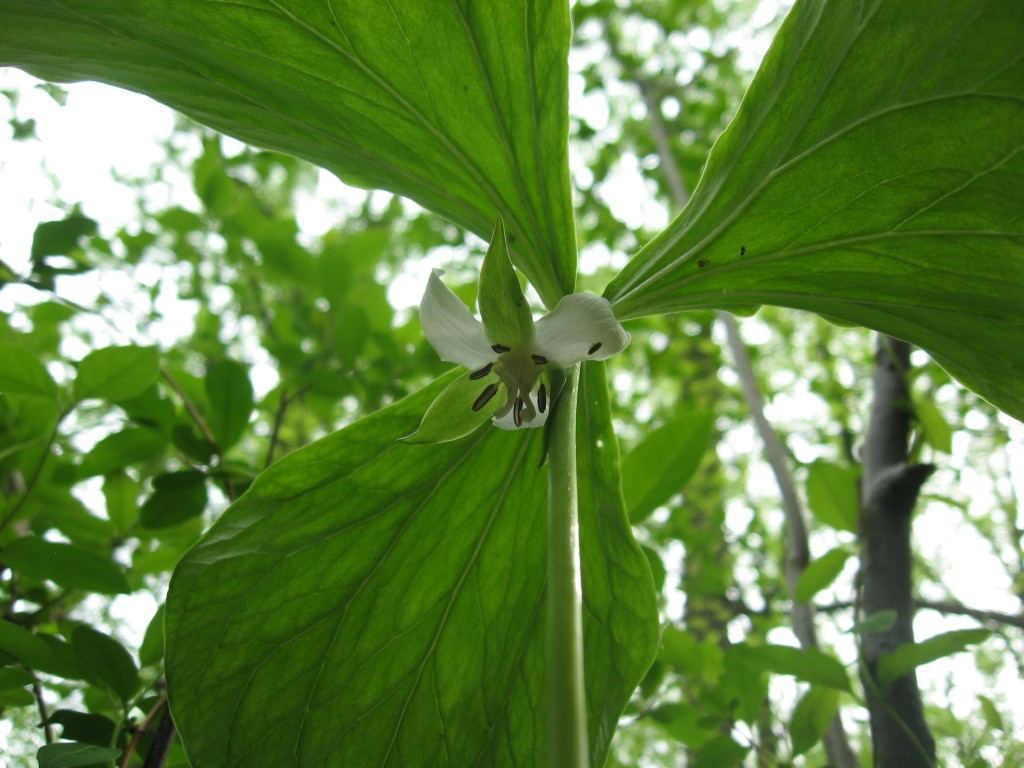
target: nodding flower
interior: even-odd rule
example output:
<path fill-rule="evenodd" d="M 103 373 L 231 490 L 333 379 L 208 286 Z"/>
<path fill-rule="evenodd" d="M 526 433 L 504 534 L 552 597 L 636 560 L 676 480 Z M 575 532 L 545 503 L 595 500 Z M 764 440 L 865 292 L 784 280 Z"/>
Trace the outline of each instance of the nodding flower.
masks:
<path fill-rule="evenodd" d="M 604 360 L 626 348 L 631 338 L 615 317 L 610 302 L 594 294 L 576 293 L 563 297 L 552 311 L 535 322 L 508 256 L 503 225 L 499 222 L 481 273 L 479 297 L 482 321 L 473 316 L 469 308 L 441 281 L 442 270 L 433 270 L 419 308 L 423 332 L 441 359 L 465 367 L 468 373 L 450 387 L 459 389 L 463 409 L 479 415 L 471 419 L 462 413 L 457 420 L 475 428 L 490 415 L 495 425 L 507 429 L 538 427 L 545 423 L 553 403 L 552 381 L 559 371 L 584 360 Z M 437 400 L 446 399 L 452 407 L 456 396 L 446 398 L 444 392 Z"/>

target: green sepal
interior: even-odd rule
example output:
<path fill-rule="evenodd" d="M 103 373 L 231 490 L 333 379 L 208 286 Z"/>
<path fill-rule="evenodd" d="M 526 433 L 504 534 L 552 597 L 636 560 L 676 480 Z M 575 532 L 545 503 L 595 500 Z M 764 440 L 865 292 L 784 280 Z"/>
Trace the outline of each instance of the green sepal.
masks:
<path fill-rule="evenodd" d="M 470 378 L 469 372 L 452 381 L 434 400 L 425 413 L 417 431 L 406 437 L 401 438 L 401 442 L 412 444 L 428 444 L 454 441 L 472 433 L 492 416 L 497 406 L 504 402 L 499 379 L 494 373 L 475 380 Z M 473 411 L 473 405 L 488 386 L 497 386 L 498 390 L 491 399 L 478 410 Z"/>
<path fill-rule="evenodd" d="M 483 323 L 487 336 L 492 343 L 512 347 L 520 346 L 531 340 L 533 333 L 533 319 L 529 304 L 525 297 L 509 256 L 504 224 L 499 216 L 490 245 L 484 259 L 480 275 L 478 300 Z"/>

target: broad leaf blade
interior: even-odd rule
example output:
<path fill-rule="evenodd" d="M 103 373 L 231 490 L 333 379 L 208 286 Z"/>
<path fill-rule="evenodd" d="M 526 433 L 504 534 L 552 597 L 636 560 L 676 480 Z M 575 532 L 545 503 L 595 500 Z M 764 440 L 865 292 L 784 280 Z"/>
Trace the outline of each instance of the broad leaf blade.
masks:
<path fill-rule="evenodd" d="M 918 643 L 903 643 L 892 652 L 883 654 L 878 662 L 878 680 L 880 685 L 884 687 L 903 675 L 912 671 L 918 667 L 947 656 L 966 650 L 967 646 L 983 642 L 992 634 L 988 629 L 971 629 L 955 630 L 940 634 Z"/>
<path fill-rule="evenodd" d="M 545 577 L 546 483 L 539 432 L 486 429 L 459 441 L 435 445 L 408 445 L 397 440 L 413 431 L 447 379 L 275 463 L 184 558 L 173 576 L 166 608 L 167 670 L 172 710 L 194 766 L 276 766 L 326 762 L 349 765 L 533 765 L 543 762 L 543 629 Z M 643 671 L 637 663 L 648 645 L 635 619 L 646 611 L 625 604 L 606 586 L 643 578 L 646 565 L 637 549 L 615 538 L 629 534 L 614 503 L 581 531 L 582 546 L 603 550 L 584 557 L 584 578 L 594 587 L 585 618 L 587 679 L 596 681 L 591 698 L 593 753 L 605 754 L 615 720 Z M 591 472 L 607 484 L 604 468 Z"/>
<path fill-rule="evenodd" d="M 1024 26 L 1024 4 L 994 0 L 963 0 L 946 4 L 938 14 L 932 5 L 885 0 L 855 3 L 806 0 L 797 4 L 784 24 L 730 127 L 715 145 L 698 188 L 684 212 L 630 262 L 606 292 L 621 318 L 698 308 L 772 304 L 799 308 L 879 330 L 923 347 L 954 376 L 1012 416 L 1024 419 L 1024 356 L 1013 354 L 1024 331 L 1024 220 L 1019 211 L 1024 188 L 1024 64 L 1019 32 Z"/>
<path fill-rule="evenodd" d="M 569 10 L 566 2 L 527 3 L 517 0 L 467 3 L 413 0 L 372 3 L 350 0 L 257 0 L 247 3 L 212 3 L 201 0 L 151 0 L 127 5 L 119 0 L 18 0 L 0 5 L 0 64 L 19 66 L 43 78 L 61 80 L 93 79 L 144 93 L 216 129 L 249 142 L 307 158 L 359 186 L 387 189 L 412 199 L 486 238 L 500 212 L 514 241 L 513 257 L 550 306 L 575 285 L 576 248 L 567 159 Z"/>
<path fill-rule="evenodd" d="M 633 536 L 621 491 L 618 445 L 612 426 L 605 363 L 587 362 L 581 371 L 577 429 L 577 464 L 580 517 L 580 548 L 585 607 L 584 632 L 586 673 L 592 765 L 603 766 L 611 738 L 624 706 L 657 655 L 660 634 L 656 593 L 649 563 Z"/>
<path fill-rule="evenodd" d="M 65 588 L 107 594 L 128 594 L 131 590 L 123 569 L 109 557 L 76 544 L 49 541 L 36 536 L 26 536 L 14 540 L 0 552 L 0 559 L 9 567 L 30 578 L 41 580 L 50 580 Z"/>
<path fill-rule="evenodd" d="M 623 492 L 632 522 L 641 522 L 660 505 L 668 502 L 673 494 L 680 492 L 696 471 L 708 448 L 715 421 L 715 412 L 708 410 L 689 409 L 680 413 L 663 425 L 650 431 L 623 459 Z"/>

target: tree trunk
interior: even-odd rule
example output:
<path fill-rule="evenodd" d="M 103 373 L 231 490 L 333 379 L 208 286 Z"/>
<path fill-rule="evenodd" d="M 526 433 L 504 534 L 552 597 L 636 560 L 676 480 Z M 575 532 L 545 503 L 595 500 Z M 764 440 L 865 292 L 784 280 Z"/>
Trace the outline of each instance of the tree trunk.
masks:
<path fill-rule="evenodd" d="M 888 631 L 864 634 L 862 675 L 868 704 L 875 767 L 880 768 L 929 768 L 935 765 L 935 745 L 924 716 L 915 672 L 908 673 L 882 689 L 875 679 L 880 655 L 913 640 L 914 605 L 912 587 L 911 516 L 922 484 L 935 468 L 929 465 L 908 466 L 908 446 L 912 409 L 907 383 L 911 345 L 882 335 L 878 340 L 873 401 L 864 448 L 860 529 L 862 597 L 864 616 L 888 610 L 896 613 L 895 623 Z"/>

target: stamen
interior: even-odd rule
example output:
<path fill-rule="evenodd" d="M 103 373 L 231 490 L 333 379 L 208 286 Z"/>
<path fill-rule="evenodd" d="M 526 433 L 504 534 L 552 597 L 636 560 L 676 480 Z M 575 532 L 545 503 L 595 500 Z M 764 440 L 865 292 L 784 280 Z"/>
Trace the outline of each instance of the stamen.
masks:
<path fill-rule="evenodd" d="M 522 418 L 522 414 L 525 404 L 522 397 L 517 397 L 513 410 L 513 420 L 516 427 L 521 427 L 523 422 Z"/>
<path fill-rule="evenodd" d="M 602 342 L 597 342 L 592 344 L 589 349 L 587 354 L 592 355 L 600 349 L 602 345 Z"/>
<path fill-rule="evenodd" d="M 493 363 L 489 363 L 480 369 L 469 374 L 469 378 L 472 380 L 477 380 L 484 377 L 489 374 L 493 366 Z"/>
<path fill-rule="evenodd" d="M 546 408 L 546 402 L 547 402 L 545 385 L 542 382 L 539 387 L 537 400 L 538 404 L 538 409 L 540 413 L 544 413 Z"/>
<path fill-rule="evenodd" d="M 494 396 L 497 392 L 499 388 L 499 384 L 495 382 L 488 385 L 474 403 L 472 407 L 472 411 L 476 412 L 483 408 Z"/>
<path fill-rule="evenodd" d="M 545 365 L 548 363 L 548 359 L 542 355 L 536 354 L 532 354 L 531 357 L 535 364 L 540 365 Z"/>
<path fill-rule="evenodd" d="M 505 353 L 510 351 L 510 347 L 500 344 L 491 344 L 491 349 L 495 352 L 499 354 Z"/>

